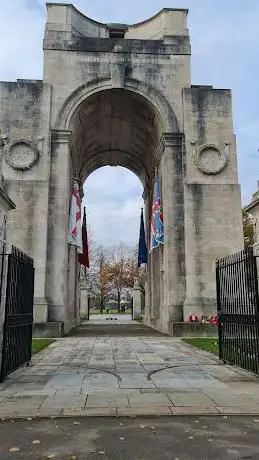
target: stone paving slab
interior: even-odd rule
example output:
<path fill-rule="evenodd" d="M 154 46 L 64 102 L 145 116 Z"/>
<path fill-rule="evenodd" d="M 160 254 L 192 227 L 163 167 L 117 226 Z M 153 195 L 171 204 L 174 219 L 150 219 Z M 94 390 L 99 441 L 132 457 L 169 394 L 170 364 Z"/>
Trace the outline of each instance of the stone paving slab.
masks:
<path fill-rule="evenodd" d="M 108 393 L 91 394 L 87 396 L 86 405 L 86 407 L 115 407 L 119 406 L 124 407 L 129 407 L 129 403 L 128 399 L 127 394 L 120 394 L 119 392 L 115 392 L 111 393 L 112 392 Z"/>
<path fill-rule="evenodd" d="M 160 406 L 143 406 L 141 407 L 137 407 L 123 408 L 119 407 L 117 411 L 118 416 L 122 416 L 123 417 L 127 416 L 131 417 L 142 416 L 147 416 L 151 415 L 154 416 L 172 415 L 172 410 L 171 412 L 170 407 Z"/>
<path fill-rule="evenodd" d="M 78 410 L 65 409 L 62 413 L 62 416 L 67 417 L 74 417 L 72 416 L 81 417 L 85 417 L 89 416 L 90 417 L 116 417 L 118 413 L 116 407 L 87 407 L 82 409 Z"/>
<path fill-rule="evenodd" d="M 91 416 L 127 416 L 131 417 L 141 415 L 217 415 L 246 414 L 259 415 L 259 379 L 253 375 L 238 368 L 220 364 L 216 356 L 191 347 L 178 339 L 162 336 L 119 337 L 106 335 L 93 337 L 69 337 L 58 340 L 33 358 L 31 367 L 25 367 L 13 373 L 0 387 L 0 418 L 24 417 Z"/>
<path fill-rule="evenodd" d="M 189 391 L 191 392 L 183 392 L 167 393 L 167 395 L 170 400 L 174 406 L 189 407 L 205 407 L 209 408 L 215 406 L 215 402 L 214 402 L 208 397 L 206 395 L 199 392 L 193 392 Z"/>
<path fill-rule="evenodd" d="M 187 406 L 180 406 L 174 407 L 176 406 L 171 406 L 170 409 L 173 415 L 177 416 L 186 415 L 190 416 L 191 415 L 198 415 L 202 416 L 206 415 L 209 416 L 213 415 L 213 416 L 222 414 L 217 407 L 210 406 L 210 407 Z"/>
<path fill-rule="evenodd" d="M 152 393 L 154 394 L 147 393 L 143 393 L 141 394 L 135 394 L 129 395 L 129 406 L 132 407 L 141 407 L 145 406 L 152 407 L 156 407 L 169 406 L 171 403 L 169 398 L 165 395 L 161 393 Z"/>

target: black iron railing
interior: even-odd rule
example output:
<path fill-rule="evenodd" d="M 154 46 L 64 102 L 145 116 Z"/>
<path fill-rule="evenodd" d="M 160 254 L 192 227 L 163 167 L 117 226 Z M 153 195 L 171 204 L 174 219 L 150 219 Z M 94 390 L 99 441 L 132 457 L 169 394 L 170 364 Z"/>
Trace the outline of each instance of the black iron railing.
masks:
<path fill-rule="evenodd" d="M 31 361 L 32 334 L 33 316 L 34 278 L 34 271 L 33 260 L 21 251 L 14 247 L 12 247 L 11 253 L 6 255 L 2 254 L 2 264 L 6 260 L 6 275 L 4 269 L 2 270 L 1 285 L 1 296 L 5 301 L 1 303 L 4 310 L 4 319 L 1 366 L 0 373 L 0 381 L 2 381 L 12 372 L 25 363 Z M 4 276 L 6 276 L 6 283 L 4 283 Z"/>
<path fill-rule="evenodd" d="M 259 373 L 259 303 L 258 292 L 257 263 L 256 258 L 253 254 L 252 248 L 248 248 L 242 251 L 221 259 L 217 261 L 216 266 L 217 305 L 219 320 L 219 358 L 224 361 L 237 365 L 255 373 Z"/>

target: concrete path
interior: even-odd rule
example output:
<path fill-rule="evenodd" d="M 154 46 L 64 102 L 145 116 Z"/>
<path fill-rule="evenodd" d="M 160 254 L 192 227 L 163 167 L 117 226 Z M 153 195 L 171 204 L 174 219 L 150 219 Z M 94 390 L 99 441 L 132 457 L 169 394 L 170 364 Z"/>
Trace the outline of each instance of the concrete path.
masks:
<path fill-rule="evenodd" d="M 253 417 L 199 417 L 168 417 L 140 419 L 80 418 L 59 419 L 51 420 L 47 419 L 18 421 L 12 424 L 7 421 L 0 423 L 0 460 L 44 460 L 48 459 L 65 460 L 227 460 L 239 460 L 243 459 L 258 460 L 259 456 L 259 421 Z"/>
<path fill-rule="evenodd" d="M 31 367 L 18 370 L 0 385 L 0 417 L 75 416 L 114 416 L 207 414 L 205 415 L 228 414 L 259 415 L 259 379 L 239 369 L 219 364 L 217 357 L 194 348 L 177 339 L 150 332 L 148 328 L 141 330 L 142 335 L 146 330 L 148 335 L 130 336 L 88 335 L 89 329 L 85 328 L 85 337 L 68 337 L 57 341 L 34 358 Z"/>
<path fill-rule="evenodd" d="M 90 321 L 86 321 L 79 327 L 73 332 L 73 336 L 82 336 L 87 337 L 92 336 L 96 337 L 103 336 L 108 336 L 115 337 L 113 336 L 128 337 L 134 336 L 143 337 L 151 336 L 153 337 L 158 336 L 160 337 L 164 335 L 159 332 L 146 326 L 142 323 L 137 321 L 133 321 L 130 315 L 117 315 L 113 314 L 111 315 L 90 315 Z"/>
<path fill-rule="evenodd" d="M 116 322 L 116 324 L 137 324 L 137 321 L 133 321 L 132 318 L 131 314 L 90 314 L 90 316 L 89 320 L 84 323 L 85 325 L 90 324 L 105 324 L 107 323 L 112 324 Z"/>

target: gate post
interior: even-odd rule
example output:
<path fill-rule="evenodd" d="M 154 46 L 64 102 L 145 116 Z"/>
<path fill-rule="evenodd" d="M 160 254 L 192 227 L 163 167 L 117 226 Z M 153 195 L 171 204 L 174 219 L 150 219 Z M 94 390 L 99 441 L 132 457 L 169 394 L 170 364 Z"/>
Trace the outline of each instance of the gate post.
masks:
<path fill-rule="evenodd" d="M 256 284 L 255 288 L 256 298 L 255 313 L 254 311 L 255 316 L 256 326 L 256 343 L 257 363 L 257 373 L 259 373 L 259 244 L 258 242 L 254 244 L 253 249 L 254 263 L 254 267 L 256 279 Z"/>
<path fill-rule="evenodd" d="M 256 306 L 255 313 L 257 321 L 258 331 L 258 338 L 259 336 L 259 243 L 255 243 L 253 247 L 254 265 L 255 274 L 256 278 L 256 283 L 255 290 L 257 299 L 256 300 Z M 259 342 L 258 345 L 259 347 Z"/>
<path fill-rule="evenodd" d="M 259 272 L 259 243 L 255 243 L 253 246 L 253 254 L 255 258 L 256 264 L 257 281 L 258 284 L 259 282 L 258 274 Z M 259 287 L 259 284 L 258 285 Z"/>
<path fill-rule="evenodd" d="M 141 288 L 139 285 L 137 280 L 135 278 L 134 282 L 134 286 L 132 294 L 133 301 L 132 310 L 132 319 L 135 320 L 141 319 L 142 315 L 141 308 Z"/>
<path fill-rule="evenodd" d="M 217 305 L 218 325 L 218 333 L 219 353 L 219 359 L 222 359 L 222 329 L 221 302 L 221 294 L 220 275 L 220 262 L 218 258 L 216 261 L 216 285 Z"/>
<path fill-rule="evenodd" d="M 0 283 L 0 383 L 3 379 L 2 373 L 3 353 L 4 330 L 5 323 L 6 311 L 6 298 L 7 284 L 8 262 L 8 249 L 5 244 L 1 241 L 1 252 L 0 256 L 1 260 L 0 275 L 1 276 Z"/>
<path fill-rule="evenodd" d="M 85 286 L 81 286 L 80 289 L 80 320 L 89 320 L 89 301 L 90 295 L 88 290 Z"/>

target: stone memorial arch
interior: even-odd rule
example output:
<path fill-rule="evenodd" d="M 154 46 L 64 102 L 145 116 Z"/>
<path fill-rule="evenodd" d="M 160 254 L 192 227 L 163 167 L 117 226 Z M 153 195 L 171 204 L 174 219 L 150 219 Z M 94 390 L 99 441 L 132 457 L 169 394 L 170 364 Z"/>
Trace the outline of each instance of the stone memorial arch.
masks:
<path fill-rule="evenodd" d="M 208 315 L 215 311 L 215 258 L 242 248 L 242 227 L 240 189 L 238 182 L 235 137 L 233 133 L 231 92 L 207 86 L 192 85 L 190 74 L 191 51 L 186 9 L 164 9 L 146 21 L 133 25 L 99 23 L 82 14 L 69 4 L 47 4 L 47 20 L 43 44 L 44 54 L 43 80 L 20 80 L 0 83 L 0 128 L 4 152 L 3 173 L 8 192 L 17 206 L 7 222 L 11 241 L 34 258 L 36 270 L 35 289 L 35 321 L 59 326 L 60 333 L 68 331 L 76 321 L 77 313 L 76 293 L 77 289 L 75 253 L 67 244 L 67 231 L 72 178 L 76 176 L 83 182 L 91 172 L 104 165 L 123 166 L 134 172 L 143 183 L 147 230 L 150 217 L 154 173 L 157 167 L 160 180 L 165 230 L 165 244 L 151 253 L 147 269 L 145 323 L 170 335 L 173 322 L 181 322 L 191 313 Z"/>

